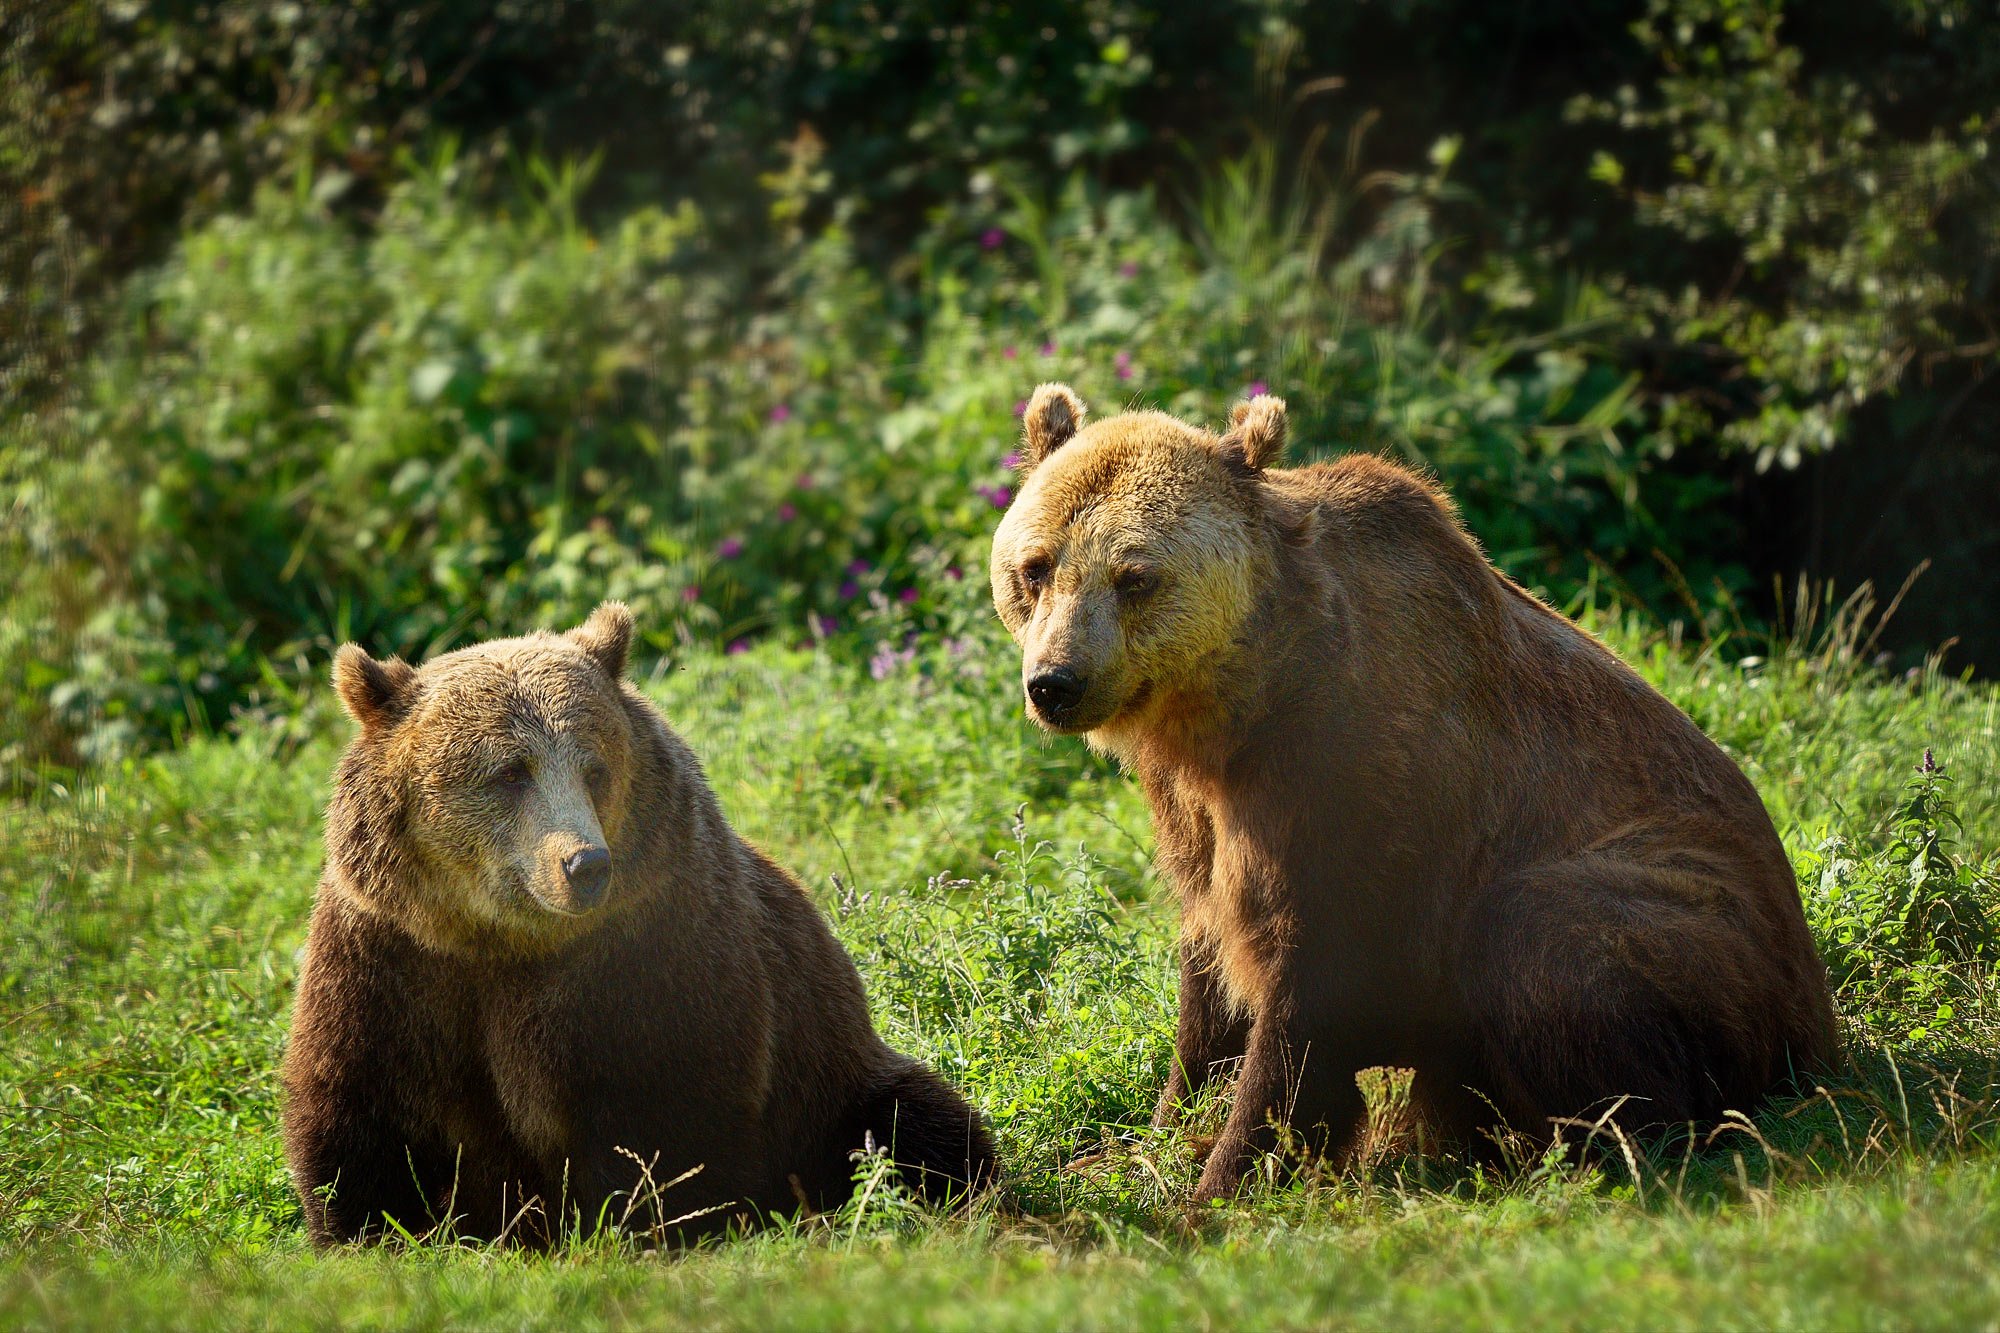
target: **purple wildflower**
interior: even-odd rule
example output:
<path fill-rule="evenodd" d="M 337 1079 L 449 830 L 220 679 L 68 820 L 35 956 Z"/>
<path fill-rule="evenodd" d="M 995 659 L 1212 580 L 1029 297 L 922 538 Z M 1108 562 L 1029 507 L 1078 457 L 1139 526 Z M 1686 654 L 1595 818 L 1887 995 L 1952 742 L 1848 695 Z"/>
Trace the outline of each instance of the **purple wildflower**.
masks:
<path fill-rule="evenodd" d="M 804 491 L 809 491 L 813 489 L 816 483 L 814 477 L 808 472 L 802 472 L 795 480 L 795 488 Z"/>
<path fill-rule="evenodd" d="M 683 588 L 681 596 L 685 602 L 693 603 L 700 599 L 702 590 L 699 585 L 689 585 Z"/>
<path fill-rule="evenodd" d="M 962 571 L 956 566 L 951 566 L 946 569 L 945 576 L 948 580 L 955 582 L 960 581 L 963 576 Z"/>
<path fill-rule="evenodd" d="M 915 647 L 896 648 L 885 642 L 878 649 L 870 661 L 869 667 L 872 678 L 880 682 L 913 661 L 915 656 Z"/>
<path fill-rule="evenodd" d="M 1039 354 L 1046 357 L 1056 354 L 1057 350 L 1057 344 L 1052 340 L 1043 342 L 1039 349 Z"/>
<path fill-rule="evenodd" d="M 858 577 L 869 572 L 871 567 L 867 560 L 856 558 L 847 564 L 846 571 L 849 575 Z"/>
<path fill-rule="evenodd" d="M 784 502 L 778 507 L 777 514 L 781 521 L 789 522 L 797 517 L 797 511 L 795 506 L 789 502 Z"/>
<path fill-rule="evenodd" d="M 1028 400 L 1022 399 L 1017 401 L 1013 408 L 1013 415 L 1020 417 L 1024 416 L 1026 408 L 1028 405 Z"/>
<path fill-rule="evenodd" d="M 998 226 L 987 230 L 981 237 L 981 244 L 983 248 L 990 250 L 998 248 L 1005 241 L 1005 234 Z"/>
<path fill-rule="evenodd" d="M 1246 396 L 1253 398 L 1266 394 L 1268 390 L 1267 384 L 1261 379 L 1250 384 L 1246 390 Z"/>
<path fill-rule="evenodd" d="M 1010 470 L 1018 469 L 1022 461 L 1020 453 L 1016 450 L 1006 455 L 1002 462 L 1002 466 Z"/>
<path fill-rule="evenodd" d="M 1003 358 L 1010 361 L 1016 359 L 1017 355 L 1017 349 L 1012 345 L 1008 345 L 1002 349 Z"/>
<path fill-rule="evenodd" d="M 1138 263 L 1128 260 L 1120 265 L 1118 271 L 1121 276 L 1128 279 L 1136 276 L 1139 270 Z"/>
<path fill-rule="evenodd" d="M 907 587 L 899 595 L 901 601 L 906 604 L 915 604 L 919 599 L 918 590 L 914 587 Z"/>
<path fill-rule="evenodd" d="M 749 640 L 740 638 L 731 642 L 727 647 L 726 651 L 727 655 L 736 655 L 749 651 L 750 645 Z"/>
<path fill-rule="evenodd" d="M 789 419 L 792 413 L 791 408 L 785 404 L 778 404 L 770 409 L 769 420 L 775 424 L 781 424 Z"/>
<path fill-rule="evenodd" d="M 839 587 L 838 594 L 842 599 L 851 599 L 858 595 L 859 591 L 858 583 L 851 579 L 843 582 Z"/>
<path fill-rule="evenodd" d="M 981 485 L 975 487 L 975 493 L 986 499 L 996 509 L 1005 509 L 1011 500 L 1011 490 L 1004 486 L 989 486 Z"/>
<path fill-rule="evenodd" d="M 726 560 L 735 558 L 741 554 L 744 548 L 744 542 L 738 537 L 733 535 L 724 538 L 717 546 L 716 551 L 718 558 Z"/>
<path fill-rule="evenodd" d="M 1114 355 L 1114 365 L 1122 369 L 1129 366 L 1131 362 L 1131 355 L 1129 351 L 1121 350 Z"/>

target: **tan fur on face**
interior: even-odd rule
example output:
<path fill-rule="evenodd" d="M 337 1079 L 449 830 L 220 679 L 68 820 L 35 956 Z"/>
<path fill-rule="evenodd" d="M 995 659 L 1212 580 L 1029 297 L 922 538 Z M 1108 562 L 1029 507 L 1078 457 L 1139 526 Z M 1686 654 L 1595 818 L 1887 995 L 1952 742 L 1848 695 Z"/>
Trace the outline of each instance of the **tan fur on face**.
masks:
<path fill-rule="evenodd" d="M 590 845 L 613 849 L 613 884 L 601 911 L 617 911 L 617 846 L 623 830 L 632 738 L 630 723 L 615 691 L 606 691 L 607 661 L 621 668 L 630 614 L 620 607 L 568 635 L 541 634 L 494 642 L 440 657 L 413 672 L 404 667 L 401 686 L 388 699 L 367 695 L 366 782 L 393 791 L 406 833 L 410 873 L 396 877 L 362 876 L 353 882 L 383 890 L 356 894 L 363 909 L 384 914 L 441 948 L 490 947 L 494 935 L 525 948 L 547 947 L 574 935 L 578 909 L 563 869 L 567 858 Z M 373 679 L 364 655 L 352 647 L 342 653 L 342 679 Z M 517 766 L 527 780 L 506 781 Z"/>
<path fill-rule="evenodd" d="M 1023 650 L 1023 682 L 1052 667 L 1065 666 L 1087 680 L 1087 694 L 1072 717 L 1046 725 L 1111 749 L 1138 723 L 1187 706 L 1229 662 L 1238 628 L 1249 611 L 1268 562 L 1235 459 L 1224 456 L 1222 439 L 1161 413 L 1124 414 L 1087 427 L 1035 464 L 995 534 L 990 569 L 996 609 Z M 1047 580 L 1039 590 L 1024 575 L 1040 561 L 1048 564 Z M 1143 572 L 1155 586 L 1121 590 L 1120 580 Z"/>

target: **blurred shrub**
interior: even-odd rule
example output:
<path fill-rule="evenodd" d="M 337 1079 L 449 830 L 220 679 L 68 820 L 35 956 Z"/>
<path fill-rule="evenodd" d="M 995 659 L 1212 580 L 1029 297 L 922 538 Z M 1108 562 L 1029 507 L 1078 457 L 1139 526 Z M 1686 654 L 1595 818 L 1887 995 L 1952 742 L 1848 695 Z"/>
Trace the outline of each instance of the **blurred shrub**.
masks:
<path fill-rule="evenodd" d="M 1994 527 L 1995 181 L 1986 150 L 2000 93 L 1993 15 L 1952 0 L 1810 8 L 1767 0 L 1612 0 L 1500 10 L 1448 0 L 1372 5 L 1085 3 L 511 0 L 499 6 L 48 0 L 0 24 L 0 480 L 10 498 L 0 560 L 24 572 L 0 629 L 1 766 L 74 761 L 282 699 L 327 644 L 350 634 L 411 653 L 575 614 L 609 591 L 640 601 L 660 641 L 848 634 L 863 661 L 981 616 L 983 537 L 1011 492 L 1009 410 L 1038 379 L 1068 377 L 1102 410 L 1136 400 L 1211 419 L 1256 382 L 1291 397 L 1303 450 L 1386 449 L 1436 469 L 1502 565 L 1560 593 L 1594 579 L 1655 610 L 1720 599 L 1755 612 L 1763 574 L 1841 557 L 1849 583 L 1906 549 L 1935 556 L 1946 630 L 1999 633 Z M 1836 445 L 1890 460 L 1850 487 L 1872 518 L 1844 529 L 1822 491 L 1758 481 Z M 1921 530 L 1883 538 L 1923 486 Z"/>
<path fill-rule="evenodd" d="M 1075 176 L 1054 200 L 999 186 L 917 254 L 913 319 L 855 259 L 847 226 L 785 231 L 774 289 L 743 312 L 704 267 L 715 237 L 694 212 L 641 208 L 601 231 L 580 221 L 576 201 L 589 173 L 524 163 L 512 203 L 482 207 L 448 152 L 391 190 L 373 227 L 358 227 L 329 208 L 329 176 L 262 191 L 250 213 L 212 222 L 128 292 L 124 318 L 82 380 L 82 404 L 36 427 L 71 440 L 26 470 L 21 531 L 41 534 L 33 596 L 73 599 L 70 641 L 36 646 L 43 673 L 18 699 L 20 717 L 59 722 L 87 757 L 275 699 L 345 637 L 417 657 L 461 641 L 579 617 L 604 595 L 633 601 L 660 650 L 684 641 L 842 635 L 862 658 L 898 651 L 910 631 L 960 635 L 986 617 L 984 542 L 1017 481 L 1008 462 L 1021 401 L 1036 381 L 1067 378 L 1104 411 L 1139 401 L 1212 422 L 1260 383 L 1293 397 L 1303 457 L 1351 448 L 1388 449 L 1437 469 L 1503 562 L 1530 579 L 1569 588 L 1590 575 L 1584 554 L 1628 568 L 1701 526 L 1656 514 L 1686 492 L 1633 430 L 1629 386 L 1586 337 L 1559 330 L 1528 343 L 1434 341 L 1421 210 L 1398 214 L 1337 265 L 1320 265 L 1307 220 L 1268 199 L 1269 162 L 1234 164 L 1211 181 L 1210 224 L 1189 241 L 1146 194 L 1105 192 Z M 798 217 L 818 187 L 809 143 L 792 171 L 770 180 L 780 216 Z M 1397 313 L 1371 325 L 1356 313 L 1387 284 Z"/>
<path fill-rule="evenodd" d="M 536 549 L 542 581 L 571 577 L 608 535 L 585 524 L 640 485 L 654 494 L 662 463 L 632 423 L 681 360 L 689 293 L 666 266 L 693 220 L 643 209 L 599 241 L 574 222 L 575 176 L 542 175 L 520 216 L 474 214 L 460 207 L 447 159 L 395 190 L 367 239 L 331 216 L 303 175 L 294 190 L 265 189 L 248 216 L 224 218 L 188 238 L 171 262 L 129 291 L 125 319 L 86 375 L 79 407 L 51 423 L 74 441 L 37 487 L 39 517 L 78 548 L 48 551 L 49 573 L 88 588 L 74 671 L 50 696 L 106 745 L 159 726 L 163 712 L 219 721 L 268 665 L 351 631 L 411 652 L 468 619 L 499 624 L 542 584 L 500 577 Z M 627 560 L 627 581 L 647 579 L 650 565 Z"/>
<path fill-rule="evenodd" d="M 852 243 L 870 265 L 889 264 L 940 209 L 959 210 L 996 166 L 1027 173 L 1046 192 L 1080 164 L 1113 184 L 1149 179 L 1186 144 L 1204 160 L 1241 148 L 1254 126 L 1309 159 L 1351 156 L 1362 168 L 1410 174 L 1440 139 L 1458 144 L 1460 191 L 1439 222 L 1443 278 L 1459 297 L 1560 322 L 1575 278 L 1594 285 L 1601 340 L 1636 377 L 1632 390 L 1684 449 L 1722 441 L 1788 467 L 1841 439 L 1853 409 L 1896 387 L 1919 388 L 1933 420 L 1969 373 L 1990 365 L 1997 290 L 1990 263 L 2000 212 L 1988 150 L 2000 107 L 1995 17 L 1958 0 L 1809 7 L 1768 0 L 1606 0 L 1499 11 L 1458 0 L 1310 7 L 1260 0 L 1199 7 L 1107 0 L 1076 4 L 858 0 L 650 5 L 631 0 L 511 0 L 489 10 L 438 1 L 269 6 L 242 0 L 49 0 L 6 25 L 0 69 L 0 221 L 8 379 L 35 381 L 95 322 L 104 282 L 163 256 L 184 218 L 247 205 L 257 187 L 304 164 L 342 173 L 337 208 L 368 219 L 398 177 L 398 152 L 444 130 L 473 145 L 605 158 L 596 195 L 611 210 L 693 196 L 743 244 L 738 260 L 768 274 L 759 174 L 775 168 L 804 125 L 823 148 L 825 205 L 853 204 Z M 1395 200 L 1353 211 L 1363 231 Z"/>
<path fill-rule="evenodd" d="M 610 209 L 695 197 L 754 251 L 765 213 L 755 183 L 803 124 L 820 128 L 837 192 L 870 208 L 864 245 L 877 255 L 921 227 L 928 209 L 998 157 L 1057 172 L 1227 121 L 1238 101 L 1267 0 L 1189 7 L 1134 0 L 683 0 L 502 0 L 495 5 L 377 0 L 275 5 L 256 0 L 35 0 L 0 17 L 0 399 L 43 391 L 102 322 L 100 304 L 123 275 L 163 258 L 185 223 L 249 205 L 258 187 L 299 167 L 338 169 L 349 182 L 340 210 L 369 218 L 399 177 L 398 154 L 445 132 L 484 155 L 503 145 L 556 157 L 602 155 L 598 198 Z"/>
<path fill-rule="evenodd" d="M 1647 95 L 1628 85 L 1609 99 L 1578 99 L 1570 113 L 1655 137 L 1672 161 L 1654 180 L 1627 181 L 1619 158 L 1600 150 L 1591 177 L 1628 194 L 1639 226 L 1662 229 L 1732 265 L 1727 279 L 1692 290 L 1654 287 L 1634 289 L 1635 315 L 1669 336 L 1682 356 L 1705 354 L 1738 382 L 1719 392 L 1670 394 L 1664 407 L 1690 441 L 1712 436 L 1788 467 L 1839 442 L 1854 408 L 1897 387 L 1916 361 L 1925 361 L 1924 380 L 1966 356 L 1991 364 L 1992 321 L 2000 291 L 1985 259 L 2000 242 L 2000 181 L 1987 157 L 2000 116 L 2000 57 L 1973 37 L 1968 8 L 1954 3 L 1903 5 L 1899 23 L 1880 13 L 1854 24 L 1849 40 L 1878 35 L 1893 55 L 1916 39 L 1929 49 L 1885 79 L 1879 70 L 1814 68 L 1796 42 L 1814 20 L 1788 20 L 1785 6 L 1768 0 L 1651 0 L 1634 35 L 1663 72 Z M 1921 70 L 1946 79 L 1920 96 L 1937 99 L 1914 124 L 1900 104 L 1918 90 L 1899 82 Z M 1984 92 L 1972 105 L 1946 110 L 1969 82 Z"/>

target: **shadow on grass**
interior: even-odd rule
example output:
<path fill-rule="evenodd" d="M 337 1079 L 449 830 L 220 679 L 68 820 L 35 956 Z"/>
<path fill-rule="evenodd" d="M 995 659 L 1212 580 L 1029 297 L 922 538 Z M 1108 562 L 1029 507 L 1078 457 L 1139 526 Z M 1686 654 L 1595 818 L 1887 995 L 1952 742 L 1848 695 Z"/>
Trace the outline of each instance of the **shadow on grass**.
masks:
<path fill-rule="evenodd" d="M 1052 1234 L 1109 1227 L 1197 1242 L 1244 1217 L 1359 1224 L 1434 1204 L 1489 1206 L 1511 1199 L 1562 1214 L 1581 1202 L 1613 1202 L 1654 1215 L 1688 1215 L 1746 1206 L 1762 1212 L 1788 1192 L 1872 1179 L 1992 1153 L 2000 1147 L 2000 1052 L 1967 1044 L 1904 1051 L 1856 1042 L 1835 1070 L 1774 1099 L 1752 1116 L 1730 1112 L 1720 1124 L 1626 1133 L 1610 1119 L 1572 1122 L 1552 1144 L 1503 1130 L 1477 1147 L 1420 1147 L 1392 1092 L 1384 1105 L 1377 1077 L 1370 1118 L 1347 1165 L 1336 1168 L 1277 1153 L 1265 1159 L 1234 1208 L 1196 1209 L 1191 1199 L 1203 1156 L 1220 1128 L 1232 1089 L 1226 1081 L 1205 1093 L 1176 1132 L 1108 1124 L 1070 1159 L 1039 1175 L 1026 1163 L 1002 1212 Z"/>

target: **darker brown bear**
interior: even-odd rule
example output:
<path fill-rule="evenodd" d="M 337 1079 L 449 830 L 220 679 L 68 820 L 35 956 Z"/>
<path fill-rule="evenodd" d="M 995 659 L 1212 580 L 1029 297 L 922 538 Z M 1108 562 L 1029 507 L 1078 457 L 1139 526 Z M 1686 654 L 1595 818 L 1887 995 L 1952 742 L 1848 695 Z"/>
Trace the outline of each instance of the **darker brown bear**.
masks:
<path fill-rule="evenodd" d="M 1365 455 L 1293 470 L 1275 468 L 1287 433 L 1283 402 L 1266 396 L 1239 405 L 1221 437 L 1152 411 L 1084 425 L 1084 407 L 1064 385 L 1043 385 L 1025 413 L 1025 482 L 994 538 L 991 581 L 998 611 L 1021 646 L 1029 711 L 1048 729 L 1081 735 L 1137 772 L 1153 810 L 1157 847 L 1182 904 L 1180 1009 L 1175 1059 L 1155 1120 L 1169 1125 L 1221 1061 L 1244 1060 L 1233 1107 L 1199 1182 L 1203 1198 L 1231 1194 L 1277 1118 L 1337 1154 L 1349 1145 L 1363 1108 L 1354 1074 L 1372 1065 L 1415 1068 L 1417 1103 L 1435 1127 L 1472 1137 L 1496 1119 L 1545 1137 L 1555 1121 L 1613 1111 L 1625 1126 L 1716 1120 L 1725 1110 L 1749 1111 L 1793 1071 L 1823 1064 L 1836 1046 L 1829 996 L 1784 852 L 1753 786 L 1717 746 L 1608 650 L 1491 568 L 1436 490 L 1393 464 Z"/>
<path fill-rule="evenodd" d="M 314 911 L 284 1067 L 286 1152 L 312 1236 L 321 1243 L 427 1232 L 546 1243 L 568 1226 L 614 1223 L 684 1241 L 760 1214 L 835 1205 L 849 1193 L 853 1153 L 872 1137 L 915 1189 L 934 1200 L 960 1196 L 992 1175 L 993 1148 L 978 1114 L 924 1065 L 887 1047 L 872 1027 L 857 971 L 799 885 L 728 827 L 694 757 L 622 675 L 633 620 L 610 602 L 577 631 L 489 643 L 414 668 L 342 648 L 335 683 L 362 731 L 340 763 L 327 820 L 327 863 Z"/>

